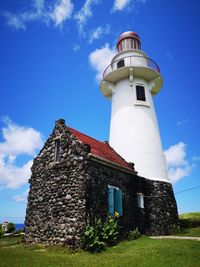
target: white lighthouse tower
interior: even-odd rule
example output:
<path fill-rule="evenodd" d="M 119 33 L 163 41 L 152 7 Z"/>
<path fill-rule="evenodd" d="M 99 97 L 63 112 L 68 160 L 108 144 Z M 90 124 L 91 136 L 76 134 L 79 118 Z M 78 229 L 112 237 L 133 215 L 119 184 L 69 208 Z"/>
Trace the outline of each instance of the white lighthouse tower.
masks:
<path fill-rule="evenodd" d="M 163 81 L 158 65 L 153 60 L 149 58 L 145 52 L 141 50 L 141 44 L 139 36 L 135 32 L 129 31 L 121 34 L 117 43 L 117 49 L 118 53 L 114 56 L 110 64 L 104 72 L 100 87 L 103 94 L 112 100 L 112 107 L 110 127 L 110 136 L 109 143 L 126 161 L 135 163 L 135 168 L 140 176 L 153 180 L 169 182 L 165 160 L 155 111 L 152 96 L 156 95 L 161 89 Z"/>

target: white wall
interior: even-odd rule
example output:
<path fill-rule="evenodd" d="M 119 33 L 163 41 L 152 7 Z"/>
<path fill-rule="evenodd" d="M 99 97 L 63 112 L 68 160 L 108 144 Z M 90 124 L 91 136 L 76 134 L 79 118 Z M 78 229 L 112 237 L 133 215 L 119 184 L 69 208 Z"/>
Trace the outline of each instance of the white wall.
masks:
<path fill-rule="evenodd" d="M 166 164 L 162 148 L 158 125 L 151 94 L 149 88 L 149 84 L 144 80 L 134 77 L 133 86 L 130 86 L 129 77 L 126 79 L 121 80 L 114 85 L 112 99 L 112 108 L 110 130 L 110 144 L 126 161 L 135 163 L 135 168 L 139 175 L 154 180 L 170 181 L 168 179 Z M 145 87 L 146 101 L 140 101 L 136 100 L 136 85 L 142 85 Z"/>

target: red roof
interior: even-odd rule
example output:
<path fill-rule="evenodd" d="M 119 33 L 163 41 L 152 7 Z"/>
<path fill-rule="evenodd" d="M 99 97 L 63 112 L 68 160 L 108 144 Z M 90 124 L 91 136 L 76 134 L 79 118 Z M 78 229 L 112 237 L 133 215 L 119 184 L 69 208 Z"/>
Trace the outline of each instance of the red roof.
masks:
<path fill-rule="evenodd" d="M 116 153 L 114 149 L 110 147 L 108 143 L 102 142 L 95 139 L 76 130 L 72 128 L 68 127 L 72 134 L 74 134 L 82 143 L 87 144 L 91 147 L 91 153 L 103 159 L 108 160 L 112 162 L 122 166 L 130 169 L 131 170 L 132 170 L 128 164 L 120 155 Z"/>

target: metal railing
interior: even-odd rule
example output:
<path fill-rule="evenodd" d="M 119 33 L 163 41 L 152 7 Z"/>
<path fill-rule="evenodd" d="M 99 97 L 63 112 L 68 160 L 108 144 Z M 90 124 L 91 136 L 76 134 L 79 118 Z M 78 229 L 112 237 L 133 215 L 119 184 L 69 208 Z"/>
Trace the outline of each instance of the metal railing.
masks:
<path fill-rule="evenodd" d="M 160 69 L 156 62 L 148 57 L 136 55 L 131 55 L 133 56 L 127 56 L 114 61 L 104 70 L 103 74 L 103 78 L 111 72 L 118 69 L 125 67 L 131 66 L 136 67 L 136 66 L 150 68 L 159 73 L 160 73 Z M 123 64 L 118 64 L 121 63 L 123 60 Z M 124 66 L 119 66 L 122 65 Z"/>

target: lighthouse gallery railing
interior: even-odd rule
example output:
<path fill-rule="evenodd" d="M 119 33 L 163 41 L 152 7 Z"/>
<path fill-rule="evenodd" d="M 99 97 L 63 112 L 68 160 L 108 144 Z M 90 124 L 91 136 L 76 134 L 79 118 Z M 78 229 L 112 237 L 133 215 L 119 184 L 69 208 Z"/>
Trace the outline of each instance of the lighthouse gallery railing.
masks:
<path fill-rule="evenodd" d="M 103 78 L 111 72 L 120 68 L 125 67 L 133 66 L 134 67 L 145 67 L 150 68 L 159 73 L 160 73 L 160 69 L 156 62 L 148 57 L 136 55 L 131 55 L 133 56 L 126 56 L 114 61 L 107 67 L 103 73 Z"/>

